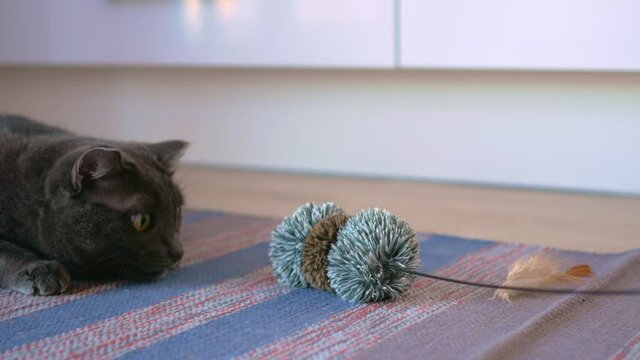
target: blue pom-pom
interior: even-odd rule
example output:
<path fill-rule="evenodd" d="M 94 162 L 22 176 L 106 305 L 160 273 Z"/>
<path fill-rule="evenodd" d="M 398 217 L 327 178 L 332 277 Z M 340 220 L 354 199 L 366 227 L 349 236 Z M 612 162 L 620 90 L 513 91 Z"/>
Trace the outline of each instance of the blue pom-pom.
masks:
<path fill-rule="evenodd" d="M 307 287 L 308 284 L 301 270 L 301 254 L 305 238 L 311 228 L 323 219 L 334 214 L 344 214 L 343 210 L 339 208 L 333 203 L 325 203 L 321 204 L 307 203 L 296 210 L 290 217 L 286 217 L 280 225 L 273 231 L 270 246 L 269 255 L 277 280 L 283 284 L 295 287 Z"/>
<path fill-rule="evenodd" d="M 349 219 L 339 232 L 337 239 L 329 252 L 328 259 L 328 276 L 330 285 L 341 298 L 354 303 L 360 303 L 398 298 L 408 289 L 414 280 L 414 276 L 392 269 L 398 267 L 414 271 L 419 265 L 419 246 L 414 232 L 406 222 L 385 210 L 377 209 L 368 209 Z"/>

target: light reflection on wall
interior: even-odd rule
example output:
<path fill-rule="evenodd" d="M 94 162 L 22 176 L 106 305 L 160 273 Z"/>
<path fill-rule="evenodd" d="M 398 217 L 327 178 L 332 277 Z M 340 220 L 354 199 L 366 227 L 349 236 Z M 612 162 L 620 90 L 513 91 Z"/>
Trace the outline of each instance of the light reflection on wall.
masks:
<path fill-rule="evenodd" d="M 224 20 L 227 19 L 231 19 L 236 14 L 237 10 L 237 0 L 213 0 L 214 9 L 218 17 Z"/>
<path fill-rule="evenodd" d="M 183 24 L 184 31 L 190 42 L 195 43 L 200 41 L 201 36 L 204 32 L 213 30 L 224 31 L 224 28 L 220 29 L 214 22 L 226 22 L 234 20 L 238 20 L 238 2 L 235 0 L 182 0 Z M 255 5 L 255 1 L 245 1 L 243 5 Z M 255 14 L 255 11 L 245 11 L 246 14 Z M 256 18 L 253 15 L 252 19 Z"/>
<path fill-rule="evenodd" d="M 203 22 L 201 7 L 201 0 L 183 0 L 183 7 L 185 27 L 188 29 L 189 33 L 191 39 L 194 40 L 201 31 L 202 30 Z"/>
<path fill-rule="evenodd" d="M 216 36 L 224 42 L 230 42 L 241 43 L 244 41 L 251 41 L 256 35 L 265 31 L 264 28 L 270 29 L 270 19 L 272 19 L 268 10 L 274 7 L 270 4 L 270 0 L 266 1 L 260 0 L 210 0 L 206 3 L 212 7 L 206 16 L 212 16 L 211 22 L 204 25 L 207 26 L 211 25 L 211 29 L 215 30 Z"/>

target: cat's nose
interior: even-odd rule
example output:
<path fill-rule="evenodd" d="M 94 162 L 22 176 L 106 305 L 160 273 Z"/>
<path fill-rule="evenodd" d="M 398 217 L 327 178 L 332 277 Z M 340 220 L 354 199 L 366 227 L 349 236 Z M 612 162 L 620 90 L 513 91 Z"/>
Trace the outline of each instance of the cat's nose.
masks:
<path fill-rule="evenodd" d="M 183 249 L 179 248 L 173 248 L 168 250 L 168 255 L 174 262 L 177 262 L 183 258 L 184 253 Z"/>
<path fill-rule="evenodd" d="M 166 250 L 167 256 L 175 263 L 173 264 L 177 266 L 178 263 L 182 258 L 184 254 L 183 247 L 181 243 L 178 235 L 174 236 L 174 237 L 170 238 L 166 245 Z"/>

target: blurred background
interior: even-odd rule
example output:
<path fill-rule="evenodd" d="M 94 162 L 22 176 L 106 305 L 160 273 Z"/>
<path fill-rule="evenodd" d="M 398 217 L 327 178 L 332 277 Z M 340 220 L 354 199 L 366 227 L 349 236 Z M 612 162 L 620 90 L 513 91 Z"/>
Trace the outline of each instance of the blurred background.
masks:
<path fill-rule="evenodd" d="M 639 246 L 640 238 L 640 2 L 633 0 L 484 0 L 0 0 L 0 111 L 22 114 L 84 134 L 126 140 L 151 141 L 179 138 L 192 142 L 179 175 L 190 206 L 266 216 L 284 216 L 306 201 L 336 201 L 352 212 L 371 206 L 387 207 L 411 222 L 418 230 L 608 252 Z"/>
<path fill-rule="evenodd" d="M 185 159 L 187 163 L 308 173 L 435 180 L 449 182 L 634 194 L 640 194 L 640 51 L 640 2 L 629 0 L 542 0 L 533 2 L 453 0 L 189 0 L 179 1 L 157 0 L 0 0 L 0 110 L 21 113 L 90 135 L 137 140 L 187 139 L 193 144 Z"/>

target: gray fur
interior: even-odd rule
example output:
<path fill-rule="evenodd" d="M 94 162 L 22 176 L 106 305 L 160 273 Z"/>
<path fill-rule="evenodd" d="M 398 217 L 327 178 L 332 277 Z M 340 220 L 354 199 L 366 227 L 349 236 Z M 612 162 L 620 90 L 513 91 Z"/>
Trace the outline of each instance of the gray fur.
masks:
<path fill-rule="evenodd" d="M 290 217 L 286 217 L 282 222 L 272 233 L 269 255 L 276 277 L 280 283 L 295 287 L 307 287 L 308 284 L 301 270 L 302 262 L 302 250 L 304 243 L 306 237 L 312 227 L 325 218 L 337 214 L 344 214 L 343 210 L 339 208 L 333 203 L 329 203 L 316 204 L 311 202 L 299 207 Z"/>
<path fill-rule="evenodd" d="M 327 273 L 330 285 L 340 297 L 354 303 L 361 303 L 398 298 L 411 286 L 415 276 L 392 269 L 392 266 L 399 267 L 409 270 L 415 270 L 419 264 L 419 248 L 415 233 L 405 221 L 385 210 L 374 208 L 362 211 L 355 216 L 351 217 L 339 231 L 336 241 L 329 252 Z"/>
<path fill-rule="evenodd" d="M 183 253 L 178 234 L 183 197 L 172 179 L 174 166 L 187 144 L 181 141 L 172 141 L 154 144 L 120 142 L 79 136 L 65 130 L 45 125 L 20 116 L 0 115 L 0 287 L 9 288 L 29 294 L 47 295 L 65 292 L 70 287 L 71 277 L 90 279 L 119 278 L 142 280 L 155 279 L 177 265 Z M 149 213 L 152 217 L 151 227 L 143 232 L 136 232 L 131 226 L 131 216 L 137 213 Z"/>

